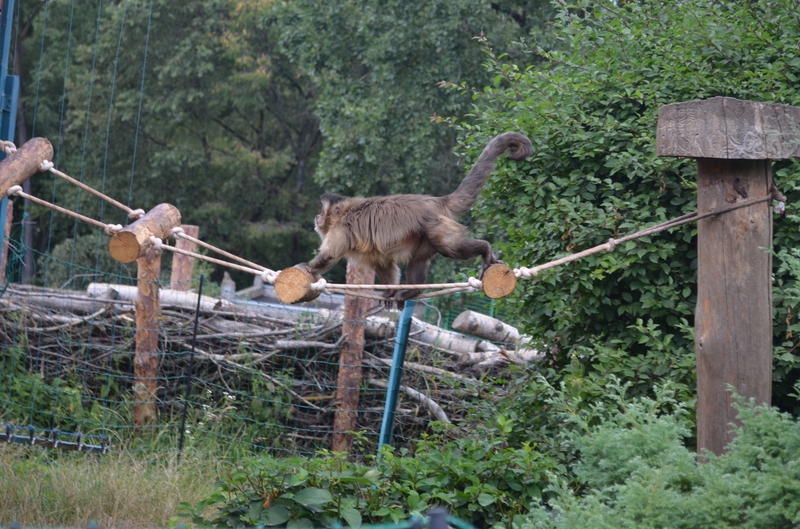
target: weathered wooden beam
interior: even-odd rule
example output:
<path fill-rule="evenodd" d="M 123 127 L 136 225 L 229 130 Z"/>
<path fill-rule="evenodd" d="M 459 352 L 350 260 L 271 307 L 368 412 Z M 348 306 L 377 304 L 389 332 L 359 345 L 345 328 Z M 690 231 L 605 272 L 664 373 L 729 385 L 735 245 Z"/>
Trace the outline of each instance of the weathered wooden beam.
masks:
<path fill-rule="evenodd" d="M 761 404 L 770 404 L 772 377 L 772 332 L 771 255 L 763 249 L 772 247 L 772 214 L 769 200 L 698 220 L 698 289 L 695 322 L 698 397 L 697 408 L 698 450 L 721 454 L 733 438 L 729 424 L 737 422 L 728 385 L 732 385 L 738 393 Z M 703 214 L 749 199 L 769 196 L 773 183 L 770 159 L 800 157 L 800 108 L 717 97 L 709 100 L 670 104 L 660 109 L 657 136 L 658 156 L 698 157 L 698 213 Z"/>
<path fill-rule="evenodd" d="M 773 160 L 800 157 L 800 107 L 740 100 L 728 97 L 715 97 L 710 99 L 668 104 L 659 109 L 656 144 L 658 156 L 724 159 Z"/>
<path fill-rule="evenodd" d="M 170 235 L 172 229 L 181 225 L 181 214 L 175 206 L 164 203 L 156 206 L 139 219 L 112 236 L 109 241 L 108 250 L 114 259 L 125 264 L 130 263 L 144 256 L 152 247 L 151 235 L 163 240 Z"/>

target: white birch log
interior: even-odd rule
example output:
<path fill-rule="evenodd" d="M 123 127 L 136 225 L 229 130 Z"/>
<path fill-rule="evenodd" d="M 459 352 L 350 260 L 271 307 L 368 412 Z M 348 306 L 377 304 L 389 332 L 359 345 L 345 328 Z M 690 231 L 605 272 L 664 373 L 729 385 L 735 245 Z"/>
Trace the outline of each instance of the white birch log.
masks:
<path fill-rule="evenodd" d="M 472 311 L 466 310 L 457 316 L 452 325 L 454 329 L 464 333 L 473 335 L 493 341 L 514 344 L 518 343 L 520 339 L 520 333 L 516 328 L 490 316 Z"/>
<path fill-rule="evenodd" d="M 135 301 L 138 291 L 136 286 L 120 285 L 116 285 L 104 283 L 90 283 L 87 288 L 87 292 L 89 296 L 104 299 L 108 299 L 109 291 L 115 292 L 117 299 L 124 301 Z M 188 309 L 195 309 L 197 306 L 198 296 L 196 292 L 180 291 L 169 289 L 162 289 L 159 291 L 160 303 L 164 305 L 176 306 Z M 207 296 L 201 296 L 200 309 L 204 311 L 215 310 L 223 310 L 231 307 L 230 301 L 217 299 Z"/>

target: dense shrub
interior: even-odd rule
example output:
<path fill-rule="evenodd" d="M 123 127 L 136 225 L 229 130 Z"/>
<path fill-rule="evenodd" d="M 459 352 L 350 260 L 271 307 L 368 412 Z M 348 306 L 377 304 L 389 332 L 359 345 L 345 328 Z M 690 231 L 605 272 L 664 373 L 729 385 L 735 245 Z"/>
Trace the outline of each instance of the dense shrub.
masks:
<path fill-rule="evenodd" d="M 480 527 L 489 527 L 498 522 L 507 522 L 536 508 L 543 496 L 543 489 L 547 483 L 545 472 L 562 473 L 566 470 L 529 443 L 513 449 L 505 441 L 509 429 L 508 422 L 501 417 L 493 424 L 482 430 L 482 436 L 447 441 L 447 431 L 426 438 L 416 444 L 414 454 L 404 449 L 396 453 L 386 446 L 377 456 L 368 456 L 365 464 L 353 462 L 339 454 L 327 453 L 311 458 L 276 459 L 266 456 L 248 459 L 218 482 L 216 492 L 197 505 L 184 504 L 182 515 L 200 526 L 235 527 L 258 525 L 289 527 L 329 527 L 340 520 L 354 528 L 362 524 L 404 520 L 411 515 L 420 514 L 437 505 L 447 505 L 455 515 Z M 218 509 L 211 517 L 203 516 L 211 505 Z"/>
<path fill-rule="evenodd" d="M 674 399 L 674 393 L 664 388 L 657 391 L 655 398 L 626 399 L 624 392 L 611 386 L 613 406 L 596 405 L 578 412 L 574 402 L 550 400 L 578 429 L 565 429 L 564 441 L 573 445 L 581 455 L 573 470 L 582 486 L 577 493 L 562 477 L 551 487 L 556 496 L 549 505 L 517 523 L 517 528 L 600 528 L 607 527 L 722 528 L 734 527 L 773 528 L 796 527 L 800 520 L 800 424 L 789 415 L 772 408 L 757 406 L 740 398 L 738 406 L 741 425 L 736 427 L 737 435 L 726 454 L 718 457 L 706 454 L 704 463 L 697 463 L 697 454 L 683 445 L 692 432 L 686 408 Z"/>

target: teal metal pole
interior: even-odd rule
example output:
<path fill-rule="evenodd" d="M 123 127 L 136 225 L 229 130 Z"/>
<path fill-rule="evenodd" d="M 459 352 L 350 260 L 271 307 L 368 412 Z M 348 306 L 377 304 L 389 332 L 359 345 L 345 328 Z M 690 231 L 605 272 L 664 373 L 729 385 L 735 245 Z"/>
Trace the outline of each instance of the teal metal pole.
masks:
<path fill-rule="evenodd" d="M 411 321 L 415 304 L 414 300 L 405 301 L 405 307 L 399 318 L 392 364 L 390 371 L 389 385 L 379 439 L 379 446 L 390 445 L 392 440 L 399 390 Z"/>
<path fill-rule="evenodd" d="M 7 141 L 14 141 L 19 92 L 19 76 L 8 75 L 10 47 L 13 26 L 14 0 L 3 0 L 2 11 L 0 18 L 0 41 L 2 45 L 0 61 L 0 139 Z M 0 204 L 0 249 L 4 247 L 5 230 L 8 202 L 7 197 L 2 197 Z M 6 157 L 6 153 L 0 150 L 0 161 Z"/>

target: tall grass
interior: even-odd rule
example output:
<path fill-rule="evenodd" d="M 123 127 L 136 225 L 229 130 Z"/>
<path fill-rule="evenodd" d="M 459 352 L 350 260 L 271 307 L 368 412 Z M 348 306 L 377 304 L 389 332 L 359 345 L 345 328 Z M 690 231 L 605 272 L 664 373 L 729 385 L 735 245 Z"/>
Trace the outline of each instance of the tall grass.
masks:
<path fill-rule="evenodd" d="M 209 454 L 184 454 L 179 463 L 176 454 L 162 455 L 155 461 L 152 453 L 147 455 L 131 455 L 123 450 L 106 456 L 92 456 L 56 453 L 42 449 L 7 446 L 0 446 L 0 526 L 6 526 L 15 521 L 26 527 L 84 527 L 93 521 L 102 527 L 131 528 L 148 528 L 167 527 L 180 502 L 196 503 L 208 496 L 223 464 L 217 457 Z"/>

